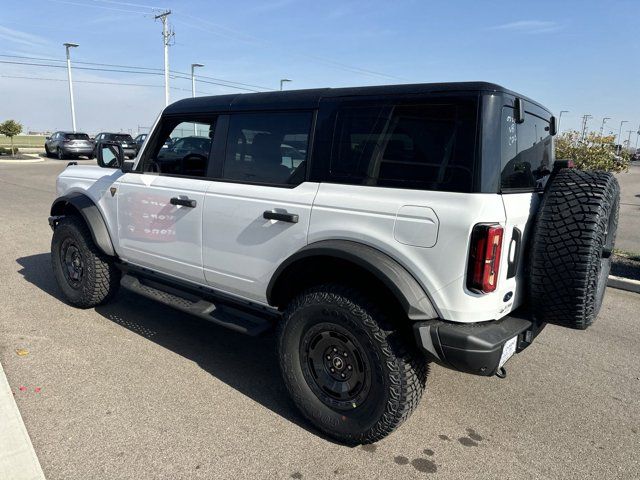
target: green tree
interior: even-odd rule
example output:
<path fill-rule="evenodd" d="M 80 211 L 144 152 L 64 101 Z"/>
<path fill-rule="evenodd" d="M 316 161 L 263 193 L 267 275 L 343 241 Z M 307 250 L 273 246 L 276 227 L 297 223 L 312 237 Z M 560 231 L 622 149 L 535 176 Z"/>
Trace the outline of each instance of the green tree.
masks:
<path fill-rule="evenodd" d="M 613 142 L 613 137 L 601 137 L 597 134 L 593 132 L 586 136 L 586 140 L 582 140 L 580 132 L 574 131 L 568 131 L 556 137 L 555 143 L 556 159 L 560 160 L 567 159 L 573 160 L 576 167 L 583 170 L 601 170 L 615 172 L 619 172 L 628 169 L 630 159 L 628 152 L 624 151 L 620 152 L 616 152 L 616 147 Z"/>
<path fill-rule="evenodd" d="M 7 120 L 0 124 L 0 134 L 4 135 L 10 138 L 11 148 L 12 155 L 16 153 L 13 145 L 13 137 L 21 133 L 22 129 L 22 125 L 14 120 Z"/>

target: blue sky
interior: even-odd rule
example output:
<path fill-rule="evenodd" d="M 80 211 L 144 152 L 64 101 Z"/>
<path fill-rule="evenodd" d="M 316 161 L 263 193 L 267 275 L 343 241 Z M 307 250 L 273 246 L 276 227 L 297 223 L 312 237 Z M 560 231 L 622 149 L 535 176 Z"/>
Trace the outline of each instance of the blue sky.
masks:
<path fill-rule="evenodd" d="M 188 73 L 191 63 L 205 63 L 200 74 L 276 90 L 280 77 L 294 80 L 287 88 L 332 87 L 397 83 L 485 80 L 495 82 L 536 99 L 557 113 L 564 110 L 561 128 L 579 128 L 581 114 L 594 115 L 589 127 L 598 131 L 603 116 L 610 117 L 606 131 L 618 131 L 620 120 L 629 120 L 622 130 L 637 129 L 640 122 L 640 1 L 504 1 L 500 0 L 420 1 L 326 1 L 279 0 L 269 1 L 85 0 L 3 1 L 0 23 L 0 54 L 64 60 L 63 41 L 80 43 L 80 47 L 72 51 L 72 60 L 162 69 L 161 24 L 154 21 L 151 7 L 173 9 L 170 21 L 175 31 L 175 44 L 170 49 L 171 69 Z M 74 70 L 78 127 L 86 131 L 133 129 L 151 125 L 164 103 L 161 75 Z M 15 118 L 31 129 L 70 128 L 67 83 L 65 69 L 0 63 L 0 119 Z M 190 81 L 173 78 L 172 101 L 190 95 Z M 241 90 L 201 83 L 197 86 L 202 94 L 228 93 Z M 0 61 L 35 62 L 2 55 Z M 12 77 L 41 77 L 55 80 L 38 80 Z M 111 85 L 121 83 L 156 86 Z"/>

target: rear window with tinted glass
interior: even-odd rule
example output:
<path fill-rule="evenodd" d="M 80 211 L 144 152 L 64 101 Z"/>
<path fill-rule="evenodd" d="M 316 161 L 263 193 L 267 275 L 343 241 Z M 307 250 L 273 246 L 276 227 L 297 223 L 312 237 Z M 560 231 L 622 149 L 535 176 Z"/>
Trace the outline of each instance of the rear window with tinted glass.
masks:
<path fill-rule="evenodd" d="M 112 134 L 114 135 L 110 135 L 110 139 L 116 141 L 122 141 L 127 142 L 125 141 L 133 142 L 133 138 L 129 135 L 125 134 Z"/>
<path fill-rule="evenodd" d="M 400 188 L 468 192 L 473 189 L 473 169 L 475 161 L 475 151 L 477 104 L 475 99 L 448 99 L 445 104 L 441 100 L 427 103 L 374 107 L 345 107 L 338 112 L 334 134 L 329 179 L 343 183 Z"/>
<path fill-rule="evenodd" d="M 64 138 L 70 140 L 90 140 L 89 136 L 87 134 L 81 133 L 70 133 L 64 135 Z"/>
<path fill-rule="evenodd" d="M 501 125 L 502 159 L 501 186 L 503 191 L 531 190 L 542 189 L 553 167 L 554 157 L 553 138 L 550 134 L 550 128 L 549 121 L 532 114 L 526 112 L 524 122 L 518 124 L 515 120 L 513 108 L 504 106 L 502 112 Z"/>

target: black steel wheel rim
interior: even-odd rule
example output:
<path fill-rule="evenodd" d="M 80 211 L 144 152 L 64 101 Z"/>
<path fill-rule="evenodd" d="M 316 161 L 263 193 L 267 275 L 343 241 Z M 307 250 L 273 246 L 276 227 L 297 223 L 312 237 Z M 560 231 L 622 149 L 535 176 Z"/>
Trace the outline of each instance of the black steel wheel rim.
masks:
<path fill-rule="evenodd" d="M 353 409 L 361 405 L 366 400 L 371 384 L 371 370 L 369 360 L 359 341 L 342 326 L 329 323 L 322 323 L 314 326 L 306 331 L 302 337 L 300 348 L 300 360 L 304 376 L 308 384 L 319 400 L 328 406 L 338 409 Z"/>
<path fill-rule="evenodd" d="M 76 289 L 80 288 L 84 272 L 84 263 L 80 249 L 72 239 L 68 238 L 62 242 L 60 253 L 60 259 L 62 268 L 65 278 L 70 286 Z"/>

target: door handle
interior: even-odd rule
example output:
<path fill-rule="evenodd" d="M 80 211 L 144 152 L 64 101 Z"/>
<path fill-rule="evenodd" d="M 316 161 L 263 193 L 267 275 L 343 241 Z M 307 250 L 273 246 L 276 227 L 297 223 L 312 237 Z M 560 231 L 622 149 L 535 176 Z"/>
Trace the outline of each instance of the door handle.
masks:
<path fill-rule="evenodd" d="M 297 214 L 287 213 L 285 212 L 283 213 L 271 211 L 265 211 L 263 214 L 263 218 L 265 219 L 281 221 L 291 223 L 298 223 L 299 217 Z"/>
<path fill-rule="evenodd" d="M 183 206 L 191 208 L 195 208 L 197 204 L 196 200 L 189 199 L 187 198 L 182 198 L 174 197 L 170 199 L 170 203 L 173 205 L 179 206 Z"/>

